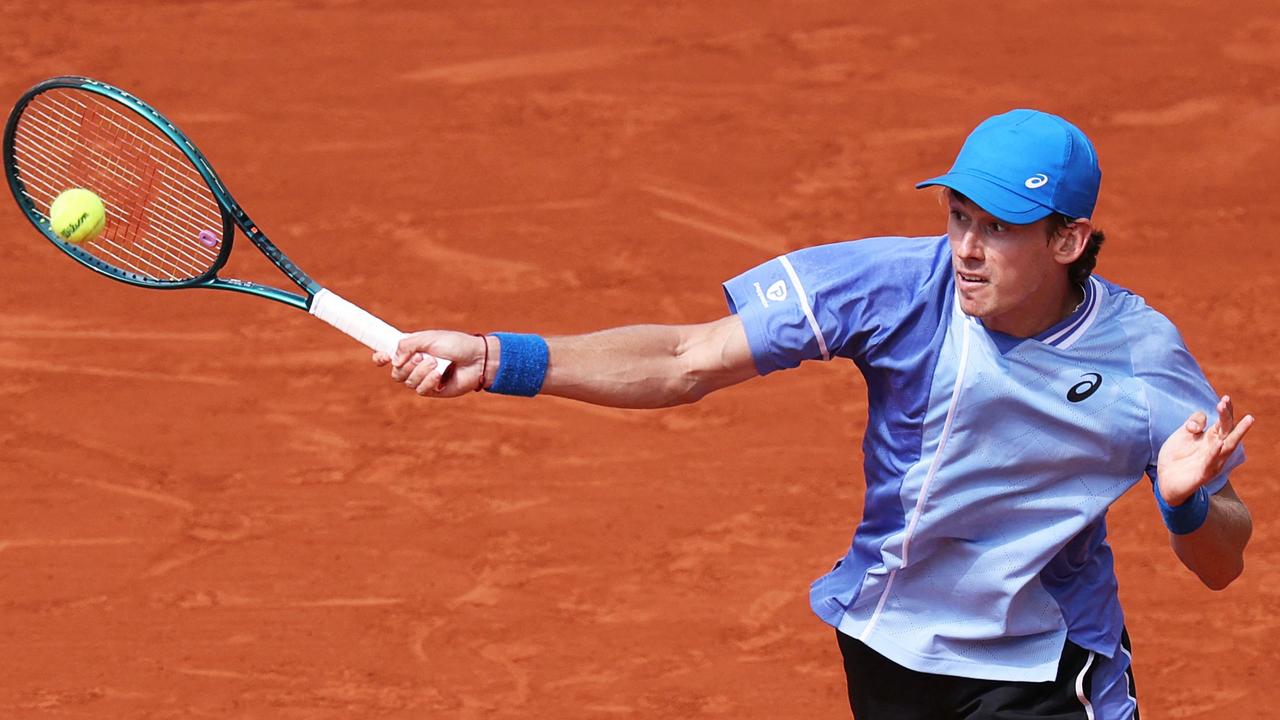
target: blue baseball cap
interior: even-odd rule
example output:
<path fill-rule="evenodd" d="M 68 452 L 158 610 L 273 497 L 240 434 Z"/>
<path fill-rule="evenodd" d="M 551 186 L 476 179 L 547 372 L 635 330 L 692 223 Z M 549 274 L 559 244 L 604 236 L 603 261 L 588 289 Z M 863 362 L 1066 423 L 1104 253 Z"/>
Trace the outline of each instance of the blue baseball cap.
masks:
<path fill-rule="evenodd" d="M 1056 212 L 1075 218 L 1090 218 L 1096 205 L 1101 176 L 1097 155 L 1091 142 L 1084 133 L 1059 116 L 1028 109 L 1016 109 L 987 119 L 977 126 L 967 138 L 948 173 L 919 183 L 915 187 L 946 186 L 966 196 L 985 211 L 1010 224 L 1032 223 Z"/>

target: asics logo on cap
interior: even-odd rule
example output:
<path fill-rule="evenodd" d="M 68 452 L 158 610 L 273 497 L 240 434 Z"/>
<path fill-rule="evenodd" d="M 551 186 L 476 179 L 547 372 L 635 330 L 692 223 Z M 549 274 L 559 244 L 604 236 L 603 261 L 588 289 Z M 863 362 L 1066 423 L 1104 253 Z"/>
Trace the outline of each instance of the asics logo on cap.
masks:
<path fill-rule="evenodd" d="M 1042 173 L 1039 173 L 1027 179 L 1024 183 L 1025 187 L 1032 189 L 1038 188 L 1046 184 L 1049 180 L 1048 176 Z"/>

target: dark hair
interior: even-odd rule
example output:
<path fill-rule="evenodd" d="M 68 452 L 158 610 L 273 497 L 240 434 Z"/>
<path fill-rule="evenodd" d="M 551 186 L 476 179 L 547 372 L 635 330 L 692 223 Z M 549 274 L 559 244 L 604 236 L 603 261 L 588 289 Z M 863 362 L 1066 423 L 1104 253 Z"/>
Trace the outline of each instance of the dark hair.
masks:
<path fill-rule="evenodd" d="M 1083 285 L 1089 278 L 1096 265 L 1098 254 L 1105 240 L 1105 235 L 1103 231 L 1095 229 L 1091 232 L 1081 256 L 1068 266 L 1068 277 L 1070 282 L 1077 285 Z M 1049 217 L 1047 227 L 1048 238 L 1052 239 L 1074 222 L 1074 218 L 1058 213 L 1052 213 Z"/>

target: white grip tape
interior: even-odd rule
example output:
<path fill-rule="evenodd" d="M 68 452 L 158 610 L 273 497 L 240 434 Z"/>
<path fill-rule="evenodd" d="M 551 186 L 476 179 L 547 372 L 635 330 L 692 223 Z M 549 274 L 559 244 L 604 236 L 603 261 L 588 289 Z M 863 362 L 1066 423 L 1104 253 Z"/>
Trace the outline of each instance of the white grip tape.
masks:
<path fill-rule="evenodd" d="M 335 327 L 373 350 L 382 352 L 394 357 L 399 343 L 405 334 L 373 315 L 329 290 L 322 289 L 313 296 L 309 310 L 311 314 Z M 436 358 L 441 374 L 449 367 L 450 361 Z"/>

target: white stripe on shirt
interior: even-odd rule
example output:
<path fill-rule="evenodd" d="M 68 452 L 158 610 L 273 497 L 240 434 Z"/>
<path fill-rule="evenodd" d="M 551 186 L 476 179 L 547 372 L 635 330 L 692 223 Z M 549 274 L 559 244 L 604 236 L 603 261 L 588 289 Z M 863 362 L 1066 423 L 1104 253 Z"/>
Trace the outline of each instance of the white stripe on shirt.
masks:
<path fill-rule="evenodd" d="M 1090 277 L 1090 282 L 1091 286 L 1094 291 L 1095 300 L 1077 329 L 1068 336 L 1058 345 L 1059 349 L 1067 349 L 1080 339 L 1093 323 L 1097 316 L 1102 305 L 1101 294 L 1102 296 L 1101 288 L 1096 286 L 1097 281 Z"/>
<path fill-rule="evenodd" d="M 1084 681 L 1087 674 L 1095 659 L 1096 653 L 1091 651 L 1085 664 L 1077 678 L 1075 684 L 1076 694 L 1084 709 L 1088 720 L 1095 720 L 1095 716 L 1092 705 L 1085 693 L 1084 688 Z"/>
<path fill-rule="evenodd" d="M 905 568 L 908 562 L 908 551 L 911 538 L 916 529 L 930 486 L 935 477 L 950 434 L 953 420 L 963 386 L 968 359 L 970 340 L 970 328 L 975 321 L 959 312 L 955 312 L 952 319 L 963 323 L 963 334 L 961 342 L 961 352 L 951 398 L 938 443 L 926 477 L 921 487 L 913 513 L 903 539 L 901 564 L 890 572 L 883 592 L 859 640 L 865 642 L 875 627 L 892 589 L 893 583 L 899 570 Z M 954 306 L 958 311 L 959 307 L 958 301 Z"/>
<path fill-rule="evenodd" d="M 828 348 L 820 328 L 810 306 L 806 292 L 797 274 L 789 260 L 786 256 L 780 256 L 779 259 L 791 281 L 804 314 L 817 340 L 822 359 L 825 361 L 830 359 Z"/>
<path fill-rule="evenodd" d="M 1077 309 L 1083 306 L 1084 310 L 1080 317 L 1049 337 L 1045 338 L 1042 342 L 1052 345 L 1056 343 L 1062 338 L 1079 328 L 1086 320 L 1090 312 L 1096 304 L 1098 298 L 1098 294 L 1091 278 L 1086 283 L 1083 289 L 1084 297 Z"/>

